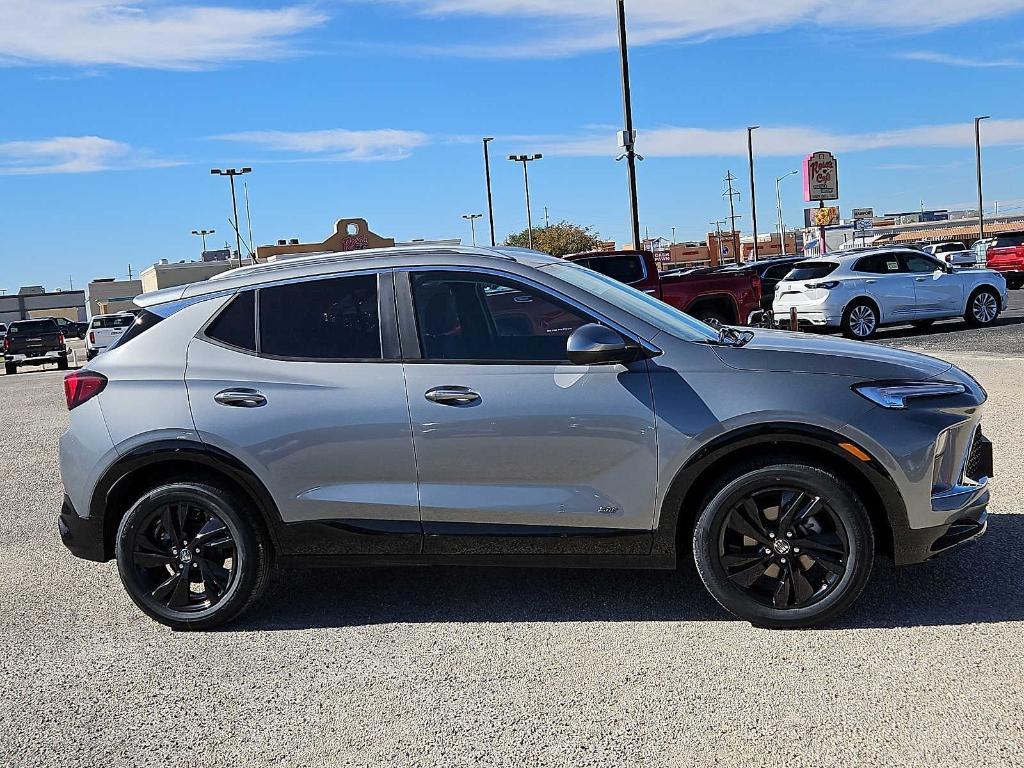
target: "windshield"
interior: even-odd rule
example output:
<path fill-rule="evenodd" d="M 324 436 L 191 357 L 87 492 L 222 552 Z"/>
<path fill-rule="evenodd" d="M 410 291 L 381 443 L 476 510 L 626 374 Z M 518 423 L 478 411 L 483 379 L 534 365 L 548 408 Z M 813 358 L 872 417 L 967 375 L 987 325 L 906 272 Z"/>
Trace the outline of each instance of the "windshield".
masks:
<path fill-rule="evenodd" d="M 27 334 L 54 333 L 59 331 L 57 324 L 53 319 L 46 319 L 44 320 L 15 322 L 10 325 L 9 334 Z"/>
<path fill-rule="evenodd" d="M 652 325 L 684 340 L 704 342 L 719 340 L 719 335 L 716 330 L 654 297 L 597 272 L 574 264 L 565 263 L 552 265 L 544 268 L 558 278 L 595 296 Z"/>

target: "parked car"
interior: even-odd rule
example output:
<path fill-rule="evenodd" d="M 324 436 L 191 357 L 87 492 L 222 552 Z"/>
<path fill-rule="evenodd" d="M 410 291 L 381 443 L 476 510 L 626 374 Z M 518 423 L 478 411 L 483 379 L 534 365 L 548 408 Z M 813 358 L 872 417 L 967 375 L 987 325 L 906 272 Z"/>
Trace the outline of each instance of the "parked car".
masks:
<path fill-rule="evenodd" d="M 731 265 L 722 271 L 740 271 L 749 269 L 758 274 L 761 284 L 761 306 L 767 312 L 772 311 L 776 287 L 779 281 L 785 278 L 795 264 L 805 260 L 806 256 L 800 255 L 767 258 Z"/>
<path fill-rule="evenodd" d="M 646 251 L 623 250 L 611 252 L 594 252 L 571 255 L 566 258 L 648 293 L 703 321 L 724 325 L 748 325 L 759 320 L 761 289 L 760 280 L 754 272 L 724 273 L 712 270 L 701 270 L 685 275 L 659 274 L 653 255 Z"/>
<path fill-rule="evenodd" d="M 1008 286 L 1012 291 L 1024 287 L 1024 234 L 1013 234 L 1011 235 L 1001 235 L 994 238 L 987 249 L 986 256 L 988 268 L 1000 272 L 1006 279 Z"/>
<path fill-rule="evenodd" d="M 66 339 L 75 338 L 84 339 L 88 327 L 88 323 L 73 321 L 66 318 L 57 316 L 51 318 L 56 322 L 58 327 L 64 335 Z"/>
<path fill-rule="evenodd" d="M 952 252 L 960 252 L 968 249 L 964 243 L 957 241 L 948 241 L 950 242 L 932 243 L 923 246 L 921 250 L 930 255 L 937 256 Z"/>
<path fill-rule="evenodd" d="M 0 323 L 0 343 L 2 343 L 3 339 L 6 335 L 7 331 L 7 325 L 4 323 Z"/>
<path fill-rule="evenodd" d="M 776 289 L 774 310 L 779 322 L 787 322 L 793 307 L 801 324 L 842 330 L 849 337 L 861 340 L 871 339 L 882 325 L 906 323 L 924 328 L 939 319 L 962 317 L 971 325 L 991 325 L 1008 303 L 1006 282 L 999 273 L 986 269 L 953 269 L 942 261 L 914 249 L 877 248 L 846 255 L 816 258 L 798 263 Z"/>
<path fill-rule="evenodd" d="M 979 266 L 978 261 L 978 254 L 973 250 L 964 250 L 962 251 L 949 251 L 941 254 L 939 257 L 946 265 L 955 269 L 972 268 Z M 984 264 L 979 265 L 984 267 Z"/>
<path fill-rule="evenodd" d="M 369 565 L 433 564 L 669 568 L 693 557 L 702 582 L 728 611 L 762 626 L 795 627 L 827 622 L 849 608 L 867 583 L 876 554 L 889 554 L 900 565 L 928 559 L 985 532 L 992 454 L 979 426 L 986 394 L 972 378 L 944 361 L 904 351 L 758 329 L 712 328 L 660 300 L 579 264 L 519 249 L 421 247 L 314 256 L 234 270 L 221 278 L 142 295 L 140 320 L 104 354 L 64 379 L 71 424 L 59 443 L 65 495 L 58 528 L 73 554 L 96 561 L 116 560 L 121 581 L 138 608 L 160 622 L 182 629 L 211 628 L 244 614 L 266 587 L 273 563 Z"/>
<path fill-rule="evenodd" d="M 36 365 L 55 362 L 61 370 L 68 368 L 68 354 L 64 335 L 51 317 L 44 319 L 20 320 L 10 323 L 3 344 L 5 363 L 5 374 L 15 375 L 19 366 L 25 364 Z"/>
<path fill-rule="evenodd" d="M 88 326 L 86 338 L 86 351 L 87 359 L 91 360 L 115 342 L 121 336 L 123 332 L 135 322 L 135 315 L 131 313 L 116 313 L 118 314 L 98 315 L 93 317 Z"/>

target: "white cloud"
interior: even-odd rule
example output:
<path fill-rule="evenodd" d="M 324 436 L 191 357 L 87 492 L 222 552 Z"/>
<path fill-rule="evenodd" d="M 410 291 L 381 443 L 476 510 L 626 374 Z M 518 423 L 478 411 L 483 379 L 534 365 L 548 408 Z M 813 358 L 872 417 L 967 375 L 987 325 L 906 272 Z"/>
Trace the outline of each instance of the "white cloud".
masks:
<path fill-rule="evenodd" d="M 627 6 L 631 43 L 640 45 L 679 40 L 693 40 L 731 35 L 755 34 L 791 26 L 808 25 L 838 29 L 872 28 L 886 30 L 919 31 L 1008 15 L 1024 9 L 1024 0 L 867 0 L 678 0 L 631 0 Z M 516 19 L 531 18 L 539 21 L 544 32 L 534 36 L 520 34 L 515 42 L 482 43 L 432 48 L 438 52 L 448 51 L 464 55 L 506 57 L 563 56 L 615 46 L 614 5 L 610 0 L 401 0 L 389 0 L 403 6 L 412 6 L 429 15 L 470 14 Z"/>
<path fill-rule="evenodd" d="M 0 142 L 0 175 L 21 175 L 67 173 L 85 173 L 112 170 L 123 170 L 172 166 L 178 164 L 171 161 L 156 159 L 149 151 L 137 149 L 124 143 L 95 136 L 80 136 L 76 137 L 54 137 L 40 140 Z"/>
<path fill-rule="evenodd" d="M 1024 67 L 1024 61 L 1012 58 L 1003 58 L 993 59 L 975 58 L 930 51 L 913 51 L 901 55 L 899 58 L 915 61 L 940 64 L 958 67 L 975 68 L 1015 68 Z"/>
<path fill-rule="evenodd" d="M 0 5 L 0 63 L 14 64 L 103 65 L 169 69 L 200 69 L 231 61 L 266 59 L 285 55 L 287 39 L 326 20 L 324 14 L 304 4 L 271 9 L 253 9 L 185 4 L 177 0 L 158 2 L 151 0 L 1 0 Z"/>
<path fill-rule="evenodd" d="M 322 130 L 290 132 L 274 130 L 250 131 L 216 136 L 215 139 L 249 144 L 269 150 L 313 156 L 320 160 L 343 161 L 387 161 L 405 159 L 415 149 L 429 143 L 429 137 L 422 132 L 390 129 L 365 130 L 328 129 Z"/>
<path fill-rule="evenodd" d="M 755 132 L 755 149 L 759 156 L 801 156 L 813 151 L 826 149 L 837 153 L 896 148 L 968 147 L 974 144 L 973 123 L 939 124 L 887 131 L 860 133 L 835 133 L 805 126 L 763 127 Z M 746 154 L 746 128 L 719 131 L 699 128 L 677 127 L 662 127 L 638 132 L 637 149 L 642 154 L 650 157 L 737 156 Z M 574 156 L 615 156 L 619 152 L 614 132 L 604 135 L 591 135 L 573 139 L 553 138 L 546 141 L 537 138 L 537 149 L 553 155 Z M 988 120 L 982 125 L 985 146 L 1024 145 L 1024 120 Z"/>

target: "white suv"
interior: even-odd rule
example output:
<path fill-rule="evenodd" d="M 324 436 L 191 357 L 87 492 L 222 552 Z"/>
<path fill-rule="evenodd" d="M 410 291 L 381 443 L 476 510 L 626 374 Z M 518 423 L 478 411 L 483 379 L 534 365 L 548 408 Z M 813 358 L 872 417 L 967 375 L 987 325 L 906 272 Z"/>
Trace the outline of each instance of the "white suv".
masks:
<path fill-rule="evenodd" d="M 98 315 L 93 317 L 86 332 L 86 349 L 87 359 L 91 360 L 117 341 L 124 332 L 135 320 L 135 316 L 131 313 L 117 313 L 119 314 Z"/>
<path fill-rule="evenodd" d="M 871 248 L 801 262 L 777 285 L 773 309 L 780 324 L 786 325 L 794 307 L 800 324 L 840 329 L 849 337 L 864 340 L 873 337 L 881 325 L 909 323 L 924 328 L 939 319 L 962 317 L 971 325 L 991 325 L 1008 303 L 1007 286 L 1004 278 L 993 270 L 973 268 L 955 270 L 938 259 L 914 249 Z"/>

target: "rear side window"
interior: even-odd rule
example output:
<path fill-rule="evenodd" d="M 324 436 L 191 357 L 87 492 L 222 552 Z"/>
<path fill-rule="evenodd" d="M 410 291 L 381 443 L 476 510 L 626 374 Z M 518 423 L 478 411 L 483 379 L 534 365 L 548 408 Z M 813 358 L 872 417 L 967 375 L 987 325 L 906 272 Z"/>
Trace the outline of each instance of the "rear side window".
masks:
<path fill-rule="evenodd" d="M 109 317 L 100 317 L 94 318 L 91 324 L 94 329 L 99 328 L 99 329 L 122 328 L 131 325 L 135 320 L 134 316 L 128 315 L 123 316 Z"/>
<path fill-rule="evenodd" d="M 991 247 L 999 248 L 1014 247 L 1024 245 L 1024 235 L 1010 235 L 1008 236 L 1001 236 L 997 237 Z"/>
<path fill-rule="evenodd" d="M 259 289 L 260 354 L 285 358 L 308 360 L 376 360 L 382 358 L 376 275 L 359 275 L 287 284 Z"/>
<path fill-rule="evenodd" d="M 788 275 L 787 280 L 796 281 L 823 278 L 833 272 L 839 265 L 835 262 L 815 262 L 809 261 L 796 264 Z"/>
<path fill-rule="evenodd" d="M 11 334 L 37 334 L 54 333 L 59 331 L 59 327 L 55 321 L 51 319 L 46 320 L 26 321 L 15 322 L 11 324 L 8 332 Z"/>
<path fill-rule="evenodd" d="M 249 290 L 236 295 L 206 329 L 205 335 L 211 339 L 231 347 L 256 352 L 255 309 L 255 291 Z"/>
<path fill-rule="evenodd" d="M 645 277 L 642 257 L 638 254 L 622 254 L 616 255 L 585 258 L 577 262 L 593 270 L 624 283 L 629 284 L 642 281 Z"/>

